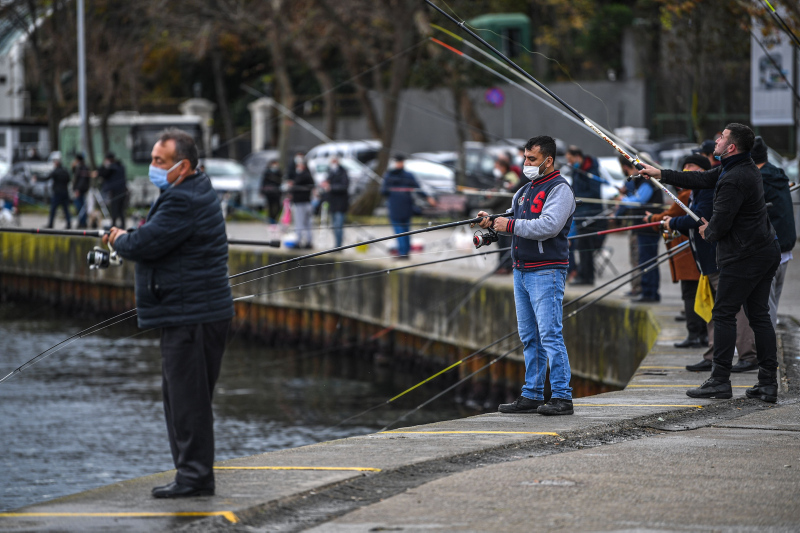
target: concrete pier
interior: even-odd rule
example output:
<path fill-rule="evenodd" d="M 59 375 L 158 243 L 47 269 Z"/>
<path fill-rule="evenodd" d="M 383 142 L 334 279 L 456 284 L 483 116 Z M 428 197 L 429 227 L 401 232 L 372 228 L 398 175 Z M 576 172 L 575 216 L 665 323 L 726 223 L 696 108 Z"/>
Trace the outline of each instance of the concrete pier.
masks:
<path fill-rule="evenodd" d="M 491 414 L 361 436 L 222 462 L 217 465 L 217 496 L 167 502 L 149 497 L 151 487 L 170 481 L 175 473 L 166 472 L 47 502 L 0 515 L 0 530 L 21 531 L 216 531 L 398 531 L 430 529 L 488 531 L 551 530 L 684 530 L 791 531 L 800 528 L 800 413 L 797 367 L 800 344 L 797 323 L 785 321 L 780 331 L 782 388 L 777 406 L 744 398 L 744 389 L 755 383 L 755 373 L 733 374 L 734 400 L 691 400 L 684 392 L 707 377 L 682 368 L 698 356 L 699 350 L 678 352 L 671 344 L 682 337 L 684 327 L 672 319 L 678 308 L 661 304 L 648 309 L 662 332 L 625 389 L 576 400 L 574 417 Z"/>

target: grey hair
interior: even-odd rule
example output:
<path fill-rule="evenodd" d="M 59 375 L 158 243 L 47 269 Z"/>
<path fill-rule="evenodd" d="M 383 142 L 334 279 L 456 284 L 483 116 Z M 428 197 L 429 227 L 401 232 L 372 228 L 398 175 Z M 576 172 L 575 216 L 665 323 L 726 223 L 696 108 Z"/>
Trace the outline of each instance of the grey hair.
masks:
<path fill-rule="evenodd" d="M 177 128 L 169 128 L 160 133 L 158 142 L 163 143 L 170 140 L 175 142 L 175 151 L 174 156 L 176 162 L 185 159 L 189 161 L 192 170 L 197 169 L 198 159 L 198 152 L 196 144 L 192 136 L 184 131 Z"/>

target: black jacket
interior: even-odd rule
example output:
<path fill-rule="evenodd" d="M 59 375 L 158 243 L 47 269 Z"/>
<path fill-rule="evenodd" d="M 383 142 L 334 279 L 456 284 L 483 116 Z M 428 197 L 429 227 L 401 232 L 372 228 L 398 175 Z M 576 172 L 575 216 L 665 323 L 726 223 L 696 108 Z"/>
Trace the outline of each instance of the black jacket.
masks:
<path fill-rule="evenodd" d="M 719 270 L 716 262 L 716 243 L 708 242 L 700 236 L 698 229 L 702 224 L 695 221 L 688 214 L 670 219 L 669 227 L 689 237 L 691 250 L 699 270 L 704 275 L 715 274 Z M 692 192 L 690 205 L 690 209 L 699 217 L 709 220 L 713 214 L 714 192 L 708 188 Z"/>
<path fill-rule="evenodd" d="M 311 196 L 315 183 L 308 169 L 296 174 L 293 180 L 293 185 L 290 191 L 293 203 L 309 203 L 311 200 Z"/>
<path fill-rule="evenodd" d="M 127 182 L 125 170 L 121 163 L 115 161 L 107 167 L 104 166 L 98 169 L 98 175 L 103 179 L 102 190 L 103 192 L 112 193 L 121 193 L 127 191 Z"/>
<path fill-rule="evenodd" d="M 234 310 L 227 268 L 228 248 L 225 224 L 219 200 L 208 177 L 202 173 L 196 173 L 177 186 L 164 190 L 153 204 L 144 225 L 132 233 L 122 235 L 116 240 L 115 248 L 123 258 L 136 262 L 136 297 L 139 328 L 164 327 L 212 322 L 233 318 Z"/>
<path fill-rule="evenodd" d="M 262 177 L 260 190 L 262 195 L 266 197 L 279 197 L 281 193 L 282 176 L 280 171 L 274 171 L 268 167 L 264 172 Z"/>
<path fill-rule="evenodd" d="M 329 204 L 329 208 L 331 212 L 346 212 L 349 206 L 349 196 L 348 192 L 349 184 L 349 178 L 345 169 L 340 166 L 335 172 L 330 172 L 327 180 L 330 185 L 330 189 L 327 196 Z"/>
<path fill-rule="evenodd" d="M 67 170 L 60 166 L 56 166 L 49 176 L 52 186 L 53 193 L 68 194 L 70 181 L 70 176 Z"/>
<path fill-rule="evenodd" d="M 573 167 L 572 174 L 572 188 L 574 193 L 577 198 L 583 198 L 600 199 L 602 187 L 598 162 L 592 156 L 585 155 L 582 163 L 578 168 Z M 574 216 L 591 216 L 596 215 L 603 211 L 603 205 L 599 203 L 593 203 L 585 202 L 577 206 Z"/>
<path fill-rule="evenodd" d="M 705 232 L 705 239 L 709 242 L 717 242 L 717 263 L 720 268 L 755 254 L 772 244 L 775 239 L 775 232 L 769 220 L 765 203 L 761 174 L 748 153 L 734 155 L 723 160 L 723 164 L 706 171 L 683 172 L 668 170 L 662 170 L 662 182 L 692 189 L 715 189 L 713 213 Z"/>
<path fill-rule="evenodd" d="M 414 214 L 415 209 L 414 202 L 414 194 L 417 193 L 422 196 L 427 197 L 425 193 L 420 190 L 419 184 L 414 176 L 403 168 L 393 168 L 384 173 L 381 191 L 382 195 L 387 197 L 387 204 L 389 213 L 389 217 L 391 221 L 405 222 L 410 220 Z"/>
<path fill-rule="evenodd" d="M 764 194 L 766 203 L 773 203 L 768 209 L 768 215 L 778 237 L 781 252 L 788 252 L 792 250 L 796 242 L 797 237 L 795 227 L 794 208 L 789 190 L 789 181 L 783 170 L 768 162 L 760 169 L 763 182 Z"/>
<path fill-rule="evenodd" d="M 77 164 L 73 170 L 73 190 L 85 194 L 90 189 L 90 172 L 88 168 L 85 164 Z"/>

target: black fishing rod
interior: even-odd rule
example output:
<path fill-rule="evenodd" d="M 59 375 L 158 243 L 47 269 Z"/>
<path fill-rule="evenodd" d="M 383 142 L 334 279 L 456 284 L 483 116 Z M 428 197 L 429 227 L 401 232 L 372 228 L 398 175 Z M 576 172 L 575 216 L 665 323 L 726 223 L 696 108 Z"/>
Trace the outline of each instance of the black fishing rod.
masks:
<path fill-rule="evenodd" d="M 750 30 L 751 35 L 763 51 L 765 55 L 773 65 L 784 81 L 791 90 L 797 102 L 800 103 L 800 96 L 795 88 L 786 76 L 780 64 L 774 59 L 760 39 L 759 40 L 754 31 Z"/>
<path fill-rule="evenodd" d="M 423 0 L 431 7 L 457 25 L 504 61 L 515 70 L 533 82 L 594 132 L 611 146 L 637 169 L 641 171 L 645 168 L 639 160 L 628 153 L 579 112 L 534 77 L 481 37 L 468 28 L 465 21 L 460 22 L 437 6 L 430 0 Z M 701 221 L 692 211 L 661 183 L 656 180 L 652 180 L 690 216 L 696 221 Z"/>
<path fill-rule="evenodd" d="M 11 233 L 34 234 L 48 235 L 65 236 L 73 236 L 84 237 L 101 238 L 109 232 L 105 230 L 62 230 L 50 228 L 22 228 L 0 227 L 0 233 Z"/>
<path fill-rule="evenodd" d="M 659 222 L 654 222 L 611 229 L 604 230 L 596 232 L 576 235 L 569 237 L 570 240 L 603 235 L 614 233 L 646 228 L 659 226 L 663 225 L 661 221 L 657 221 Z"/>
<path fill-rule="evenodd" d="M 800 38 L 793 32 L 789 26 L 785 21 L 770 3 L 768 0 L 761 0 L 766 5 L 768 9 L 770 14 L 775 22 L 778 26 L 780 28 L 789 35 L 790 39 L 793 41 L 794 45 L 800 49 Z"/>

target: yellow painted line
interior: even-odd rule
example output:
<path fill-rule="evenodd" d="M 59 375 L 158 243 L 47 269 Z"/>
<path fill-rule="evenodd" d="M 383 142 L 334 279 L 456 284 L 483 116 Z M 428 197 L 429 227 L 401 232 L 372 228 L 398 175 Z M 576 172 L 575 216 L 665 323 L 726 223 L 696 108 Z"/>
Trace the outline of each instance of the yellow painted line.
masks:
<path fill-rule="evenodd" d="M 696 384 L 674 385 L 661 385 L 657 384 L 647 385 L 635 385 L 629 385 L 625 388 L 688 388 L 696 388 L 700 386 Z M 732 385 L 733 388 L 751 388 L 751 386 L 742 385 L 740 386 Z"/>
<path fill-rule="evenodd" d="M 229 466 L 219 466 L 213 468 L 216 470 L 300 470 L 323 471 L 348 471 L 371 472 L 379 472 L 382 470 L 378 468 L 362 467 L 326 467 L 304 466 Z"/>
<path fill-rule="evenodd" d="M 238 519 L 234 513 L 229 511 L 220 511 L 216 512 L 107 512 L 85 513 L 51 512 L 0 513 L 0 518 L 25 518 L 29 517 L 40 518 L 56 517 L 61 518 L 107 517 L 110 518 L 143 518 L 166 517 L 201 517 L 222 516 L 232 523 L 238 523 Z"/>
<path fill-rule="evenodd" d="M 697 408 L 701 410 L 702 406 L 696 405 L 674 404 L 577 404 L 577 403 L 573 406 L 584 407 L 676 407 Z"/>
<path fill-rule="evenodd" d="M 430 435 L 445 434 L 516 434 L 537 435 L 560 436 L 556 433 L 550 432 L 536 432 L 514 431 L 407 431 L 396 430 L 392 431 L 380 432 L 383 434 L 426 434 Z"/>

